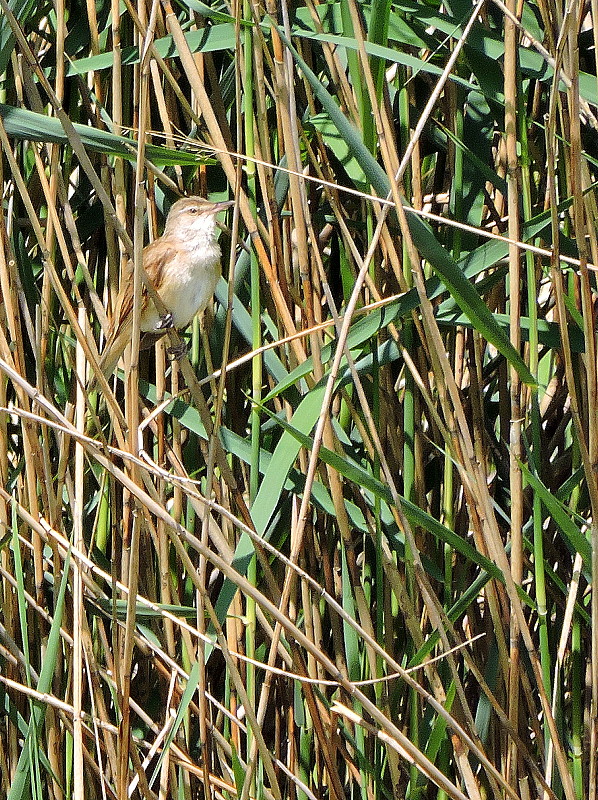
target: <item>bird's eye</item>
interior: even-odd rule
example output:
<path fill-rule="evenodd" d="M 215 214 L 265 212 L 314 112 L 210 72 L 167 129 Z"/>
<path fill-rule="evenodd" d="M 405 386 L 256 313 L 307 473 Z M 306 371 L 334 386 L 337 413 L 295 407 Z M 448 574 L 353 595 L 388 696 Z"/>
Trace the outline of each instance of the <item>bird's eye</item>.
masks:
<path fill-rule="evenodd" d="M 199 212 L 199 208 L 197 206 L 193 206 L 188 209 L 189 213 L 193 214 L 197 214 Z"/>

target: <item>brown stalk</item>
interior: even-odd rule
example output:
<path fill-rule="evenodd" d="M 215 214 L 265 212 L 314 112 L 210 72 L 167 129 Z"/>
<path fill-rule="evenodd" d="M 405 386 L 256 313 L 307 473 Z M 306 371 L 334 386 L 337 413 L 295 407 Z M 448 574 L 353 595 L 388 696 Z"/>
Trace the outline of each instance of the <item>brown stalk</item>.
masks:
<path fill-rule="evenodd" d="M 163 0 L 168 28 L 176 43 L 183 67 L 199 103 L 213 143 L 220 156 L 222 165 L 230 185 L 235 185 L 235 177 L 236 171 L 232 159 L 228 154 L 227 143 L 222 133 L 220 123 L 217 119 L 197 70 L 194 60 L 169 0 Z M 239 206 L 242 217 L 263 270 L 270 285 L 278 311 L 287 332 L 295 332 L 295 326 L 281 292 L 255 222 L 245 193 L 241 190 L 239 194 Z M 299 363 L 305 359 L 305 354 L 299 344 L 295 343 L 294 347 Z"/>
<path fill-rule="evenodd" d="M 517 125 L 517 103 L 518 67 L 517 54 L 518 40 L 517 29 L 509 17 L 505 17 L 504 25 L 505 39 L 504 80 L 505 102 L 505 134 L 506 142 L 508 235 L 513 242 L 521 239 L 519 215 L 520 191 Z M 511 573 L 515 584 L 520 585 L 523 577 L 523 487 L 520 463 L 522 452 L 522 427 L 521 382 L 515 367 L 509 367 L 510 404 L 509 445 L 509 483 L 511 495 L 510 535 L 511 545 Z M 516 351 L 521 352 L 521 338 L 520 253 L 517 245 L 509 245 L 509 293 L 510 339 Z M 515 613 L 510 613 L 510 640 L 508 686 L 508 700 L 509 716 L 512 726 L 518 728 L 520 708 L 519 701 L 519 685 L 520 659 L 518 622 Z M 517 762 L 518 754 L 516 744 L 511 740 L 505 767 L 505 776 L 512 786 L 517 786 L 518 767 Z M 514 15 L 517 10 L 517 0 L 509 0 L 509 9 Z"/>

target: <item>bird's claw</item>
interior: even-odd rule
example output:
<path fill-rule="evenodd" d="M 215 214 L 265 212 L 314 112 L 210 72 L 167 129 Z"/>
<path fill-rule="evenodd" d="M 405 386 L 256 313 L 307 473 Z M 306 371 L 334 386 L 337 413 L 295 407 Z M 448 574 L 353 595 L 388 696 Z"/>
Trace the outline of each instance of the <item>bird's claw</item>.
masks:
<path fill-rule="evenodd" d="M 166 351 L 169 357 L 173 360 L 178 360 L 189 351 L 189 345 L 185 342 L 181 342 L 181 344 L 174 346 L 169 347 Z"/>
<path fill-rule="evenodd" d="M 173 315 L 169 312 L 168 312 L 161 316 L 157 326 L 157 330 L 165 330 L 173 327 Z"/>

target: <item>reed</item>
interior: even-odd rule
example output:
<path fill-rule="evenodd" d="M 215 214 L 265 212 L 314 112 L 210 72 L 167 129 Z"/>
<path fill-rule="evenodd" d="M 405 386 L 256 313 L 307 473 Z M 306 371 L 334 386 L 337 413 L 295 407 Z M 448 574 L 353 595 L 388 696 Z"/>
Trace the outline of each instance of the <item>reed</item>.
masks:
<path fill-rule="evenodd" d="M 598 782 L 598 573 L 598 390 L 595 319 L 596 269 L 596 21 L 582 4 L 517 3 L 333 2 L 220 4 L 155 2 L 20 4 L 0 0 L 1 294 L 0 333 L 0 795 L 10 798 L 264 798 L 380 800 L 384 798 L 596 798 Z M 88 379 L 103 347 L 122 269 L 160 231 L 170 203 L 182 193 L 237 200 L 220 238 L 224 273 L 212 305 L 185 333 L 189 354 L 171 362 L 168 337 L 138 359 L 138 326 L 133 326 L 131 367 L 87 393 Z"/>

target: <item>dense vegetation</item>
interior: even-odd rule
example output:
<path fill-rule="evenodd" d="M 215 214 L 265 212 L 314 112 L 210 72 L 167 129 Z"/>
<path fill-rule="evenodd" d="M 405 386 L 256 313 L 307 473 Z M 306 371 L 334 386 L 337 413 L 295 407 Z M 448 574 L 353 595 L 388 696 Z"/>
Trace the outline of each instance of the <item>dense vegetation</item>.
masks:
<path fill-rule="evenodd" d="M 299 3 L 107 2 L 0 0 L 1 255 L 0 260 L 0 795 L 11 798 L 348 798 L 596 798 L 598 779 L 598 596 L 590 590 L 598 579 L 598 385 L 596 347 L 598 92 L 594 54 L 598 25 L 589 4 L 386 0 Z M 139 360 L 133 335 L 131 368 L 85 392 L 104 340 L 122 269 L 162 228 L 165 212 L 181 193 L 237 200 L 220 237 L 224 274 L 213 305 L 185 334 L 189 355 L 170 361 L 175 332 Z"/>

